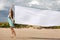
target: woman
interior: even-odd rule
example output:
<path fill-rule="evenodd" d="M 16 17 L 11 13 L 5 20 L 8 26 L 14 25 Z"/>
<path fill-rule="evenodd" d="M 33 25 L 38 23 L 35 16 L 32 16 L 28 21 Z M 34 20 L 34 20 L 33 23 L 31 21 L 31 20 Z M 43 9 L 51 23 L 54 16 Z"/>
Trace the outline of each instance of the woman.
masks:
<path fill-rule="evenodd" d="M 16 36 L 16 34 L 13 28 L 14 28 L 14 25 L 13 14 L 14 16 L 13 11 L 11 7 L 10 9 L 8 17 L 8 20 L 10 27 L 12 33 L 12 37 Z"/>

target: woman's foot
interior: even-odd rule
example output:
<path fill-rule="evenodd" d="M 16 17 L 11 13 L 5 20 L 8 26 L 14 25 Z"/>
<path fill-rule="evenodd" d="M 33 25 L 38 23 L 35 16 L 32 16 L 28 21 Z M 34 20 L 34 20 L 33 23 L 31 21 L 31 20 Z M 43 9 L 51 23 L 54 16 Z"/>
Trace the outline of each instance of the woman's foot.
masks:
<path fill-rule="evenodd" d="M 15 36 L 11 35 L 11 39 L 12 38 Z"/>
<path fill-rule="evenodd" d="M 16 37 L 16 34 L 12 34 L 11 37 L 12 38 Z"/>
<path fill-rule="evenodd" d="M 16 37 L 16 34 L 14 32 L 13 36 Z"/>

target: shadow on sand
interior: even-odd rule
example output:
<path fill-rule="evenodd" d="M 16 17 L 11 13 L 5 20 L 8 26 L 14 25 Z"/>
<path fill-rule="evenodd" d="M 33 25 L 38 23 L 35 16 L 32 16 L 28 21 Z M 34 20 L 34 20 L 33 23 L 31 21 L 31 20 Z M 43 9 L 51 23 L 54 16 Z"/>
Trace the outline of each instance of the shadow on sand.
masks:
<path fill-rule="evenodd" d="M 17 39 L 38 39 L 42 40 L 40 39 L 47 40 L 60 40 L 60 38 L 46 38 L 34 37 L 17 37 Z"/>

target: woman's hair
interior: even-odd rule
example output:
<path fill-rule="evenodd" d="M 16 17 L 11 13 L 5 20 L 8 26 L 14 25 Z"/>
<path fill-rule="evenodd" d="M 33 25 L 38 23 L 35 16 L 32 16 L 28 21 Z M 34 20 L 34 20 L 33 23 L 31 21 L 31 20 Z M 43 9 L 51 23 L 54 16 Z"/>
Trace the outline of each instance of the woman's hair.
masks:
<path fill-rule="evenodd" d="M 12 15 L 10 15 L 12 18 L 13 20 L 14 13 L 11 7 L 9 14 L 10 13 Z"/>

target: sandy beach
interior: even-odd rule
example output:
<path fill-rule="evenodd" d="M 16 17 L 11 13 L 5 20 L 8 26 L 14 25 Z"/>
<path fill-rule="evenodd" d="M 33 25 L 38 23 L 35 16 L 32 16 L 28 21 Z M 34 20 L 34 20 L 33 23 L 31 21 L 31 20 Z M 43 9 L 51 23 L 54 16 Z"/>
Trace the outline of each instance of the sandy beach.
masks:
<path fill-rule="evenodd" d="M 16 32 L 16 37 L 12 38 L 11 37 L 11 33 L 10 28 L 0 28 L 0 40 L 60 40 L 60 29 L 39 29 L 27 28 L 14 28 Z"/>

